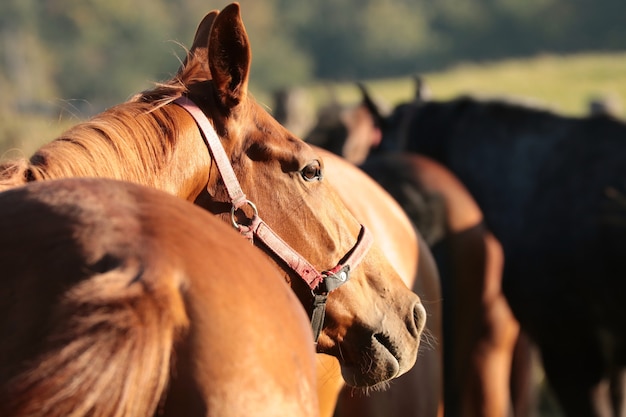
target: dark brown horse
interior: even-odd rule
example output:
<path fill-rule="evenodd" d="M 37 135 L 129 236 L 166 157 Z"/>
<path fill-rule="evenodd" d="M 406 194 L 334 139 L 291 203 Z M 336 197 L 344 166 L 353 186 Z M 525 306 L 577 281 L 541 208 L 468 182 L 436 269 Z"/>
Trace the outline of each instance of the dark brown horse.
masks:
<path fill-rule="evenodd" d="M 73 128 L 40 149 L 30 158 L 1 166 L 0 189 L 48 179 L 83 176 L 122 179 L 160 189 L 197 204 L 216 214 L 250 238 L 284 271 L 284 276 L 298 296 L 318 331 L 317 351 L 339 357 L 343 376 L 350 385 L 374 386 L 405 373 L 414 365 L 425 320 L 425 312 L 417 296 L 409 290 L 376 245 L 368 250 L 371 234 L 357 222 L 325 177 L 322 158 L 308 145 L 283 128 L 247 92 L 251 56 L 249 41 L 236 3 L 219 12 L 209 13 L 200 24 L 187 58 L 174 78 Z"/>
<path fill-rule="evenodd" d="M 460 97 L 453 100 L 403 104 L 382 122 L 382 146 L 429 155 L 450 169 L 466 186 L 484 213 L 486 224 L 502 244 L 506 260 L 503 273 L 503 291 L 523 329 L 539 347 L 546 376 L 566 414 L 580 416 L 623 415 L 626 409 L 624 376 L 626 372 L 626 309 L 622 299 L 626 286 L 623 276 L 626 257 L 626 229 L 624 225 L 626 182 L 624 163 L 626 155 L 626 124 L 609 116 L 567 117 L 551 111 L 499 100 L 478 100 L 468 97 Z"/>
<path fill-rule="evenodd" d="M 443 166 L 423 157 L 382 151 L 371 153 L 381 145 L 380 115 L 370 110 L 375 103 L 364 93 L 363 104 L 334 113 L 335 121 L 324 120 L 313 130 L 311 138 L 314 142 L 341 153 L 375 179 L 398 201 L 435 253 L 442 278 L 444 321 L 445 412 L 449 415 L 471 415 L 500 417 L 508 412 L 510 399 L 508 384 L 518 327 L 501 292 L 502 250 L 500 244 L 484 224 L 482 212 L 464 186 Z M 420 415 L 418 401 L 419 384 L 411 382 L 406 377 L 397 381 L 385 395 L 385 400 L 374 395 L 367 398 L 346 400 L 347 406 L 339 403 L 340 410 L 359 410 L 359 414 L 377 416 L 384 414 L 382 410 L 397 409 L 405 415 Z"/>
<path fill-rule="evenodd" d="M 155 189 L 115 180 L 74 178 L 32 183 L 0 193 L 0 264 L 2 268 L 0 307 L 0 415 L 5 416 L 194 416 L 288 415 L 317 417 L 314 346 L 307 316 L 282 275 L 260 250 L 248 244 L 226 224 L 195 205 Z"/>

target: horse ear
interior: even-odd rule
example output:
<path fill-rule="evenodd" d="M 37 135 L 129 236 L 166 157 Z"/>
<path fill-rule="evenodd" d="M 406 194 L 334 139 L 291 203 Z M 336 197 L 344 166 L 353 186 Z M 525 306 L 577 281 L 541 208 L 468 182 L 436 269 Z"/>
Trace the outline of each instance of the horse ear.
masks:
<path fill-rule="evenodd" d="M 222 10 L 214 21 L 209 40 L 209 66 L 220 102 L 228 108 L 232 108 L 242 101 L 247 93 L 247 88 L 251 57 L 249 40 L 240 15 L 240 6 L 234 2 Z"/>
<path fill-rule="evenodd" d="M 213 10 L 206 15 L 200 23 L 197 29 L 190 51 L 191 55 L 201 59 L 206 62 L 208 62 L 208 57 L 207 55 L 208 51 L 209 37 L 212 25 L 219 12 L 217 10 Z"/>
<path fill-rule="evenodd" d="M 381 113 L 378 107 L 372 99 L 369 94 L 364 84 L 360 83 L 356 83 L 361 93 L 362 97 L 362 103 L 370 113 L 374 121 L 375 126 L 381 129 L 384 123 L 384 118 Z"/>
<path fill-rule="evenodd" d="M 217 10 L 213 10 L 206 15 L 200 23 L 196 31 L 192 45 L 183 63 L 178 71 L 178 78 L 184 79 L 189 78 L 189 74 L 194 73 L 194 77 L 209 79 L 211 78 L 210 71 L 208 64 L 208 51 L 209 37 L 212 25 L 219 12 Z M 199 77 L 197 71 L 204 73 Z"/>
<path fill-rule="evenodd" d="M 414 103 L 422 103 L 428 100 L 430 96 L 429 90 L 423 79 L 420 75 L 414 75 L 413 77 L 414 81 L 415 89 Z"/>

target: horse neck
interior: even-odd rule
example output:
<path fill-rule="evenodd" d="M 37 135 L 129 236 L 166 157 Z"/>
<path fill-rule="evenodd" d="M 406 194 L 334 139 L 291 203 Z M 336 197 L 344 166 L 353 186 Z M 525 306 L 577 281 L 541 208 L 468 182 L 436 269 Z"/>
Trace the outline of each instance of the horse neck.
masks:
<path fill-rule="evenodd" d="M 453 134 L 453 126 L 450 120 L 451 115 L 447 109 L 446 104 L 435 102 L 426 102 L 418 106 L 406 107 L 411 110 L 395 121 L 393 128 L 390 130 L 396 146 L 401 150 L 405 150 L 411 152 L 416 152 L 430 157 L 445 165 L 448 143 Z"/>
<path fill-rule="evenodd" d="M 179 125 L 176 111 L 170 105 L 154 109 L 149 103 L 128 102 L 112 108 L 79 125 L 75 126 L 53 141 L 42 147 L 30 158 L 28 180 L 54 179 L 68 177 L 104 177 L 133 182 L 164 190 L 187 199 L 196 197 L 188 194 L 200 192 L 196 170 L 190 166 L 191 161 L 198 161 L 198 157 L 191 158 L 190 152 L 196 152 L 198 147 L 208 156 L 208 152 L 194 125 L 194 135 L 186 134 Z"/>
<path fill-rule="evenodd" d="M 509 234 L 521 233 L 524 229 L 525 210 L 532 204 L 535 188 L 541 181 L 542 168 L 554 158 L 553 149 L 576 125 L 576 121 L 542 110 L 506 102 L 483 102 L 466 99 L 460 99 L 455 101 L 425 104 L 418 123 L 414 125 L 415 150 L 434 158 L 450 169 L 467 188 L 480 207 L 492 231 L 506 244 Z"/>

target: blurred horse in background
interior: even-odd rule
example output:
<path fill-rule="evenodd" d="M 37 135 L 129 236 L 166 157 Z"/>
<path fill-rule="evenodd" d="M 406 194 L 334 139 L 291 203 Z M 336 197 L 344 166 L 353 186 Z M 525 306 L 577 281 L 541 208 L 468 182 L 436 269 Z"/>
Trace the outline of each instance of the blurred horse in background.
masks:
<path fill-rule="evenodd" d="M 33 182 L 70 177 L 101 177 L 129 181 L 159 189 L 195 203 L 221 218 L 264 251 L 280 270 L 295 292 L 312 321 L 317 351 L 338 357 L 344 379 L 353 386 L 366 387 L 378 386 L 408 371 L 415 363 L 426 314 L 418 296 L 409 290 L 376 244 L 372 245 L 371 233 L 356 220 L 326 178 L 322 158 L 308 145 L 281 126 L 247 93 L 251 58 L 250 43 L 241 18 L 239 5 L 235 3 L 207 14 L 200 24 L 186 58 L 173 78 L 72 128 L 53 141 L 43 146 L 28 159 L 8 162 L 0 166 L 0 191 Z"/>
<path fill-rule="evenodd" d="M 232 228 L 200 207 L 155 189 L 115 180 L 73 178 L 32 183 L 0 193 L 0 262 L 2 269 L 0 308 L 0 416 L 195 416 L 288 415 L 317 417 L 314 346 L 308 317 L 283 277 L 261 251 L 246 243 Z"/>
<path fill-rule="evenodd" d="M 547 379 L 565 413 L 580 416 L 609 416 L 625 414 L 626 336 L 626 305 L 621 301 L 626 285 L 623 275 L 626 264 L 626 231 L 624 224 L 626 185 L 624 166 L 626 155 L 626 124 L 618 119 L 604 115 L 573 117 L 504 100 L 480 100 L 469 97 L 460 97 L 453 100 L 403 103 L 388 116 L 374 115 L 380 121 L 381 149 L 393 149 L 430 156 L 451 170 L 469 190 L 483 212 L 486 224 L 502 244 L 505 256 L 502 287 L 508 301 L 523 330 L 538 345 Z"/>

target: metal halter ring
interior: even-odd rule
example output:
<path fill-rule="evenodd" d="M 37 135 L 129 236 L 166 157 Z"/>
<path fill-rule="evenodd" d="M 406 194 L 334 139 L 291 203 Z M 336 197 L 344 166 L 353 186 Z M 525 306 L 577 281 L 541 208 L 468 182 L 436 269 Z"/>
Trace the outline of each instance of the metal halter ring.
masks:
<path fill-rule="evenodd" d="M 237 209 L 236 209 L 234 205 L 231 208 L 231 222 L 235 229 L 239 230 L 241 226 L 237 221 L 235 217 L 235 213 Z M 246 204 L 252 208 L 253 212 L 253 217 L 251 218 L 255 218 L 258 216 L 258 212 L 257 208 L 254 203 L 253 204 L 250 200 L 246 200 Z"/>

